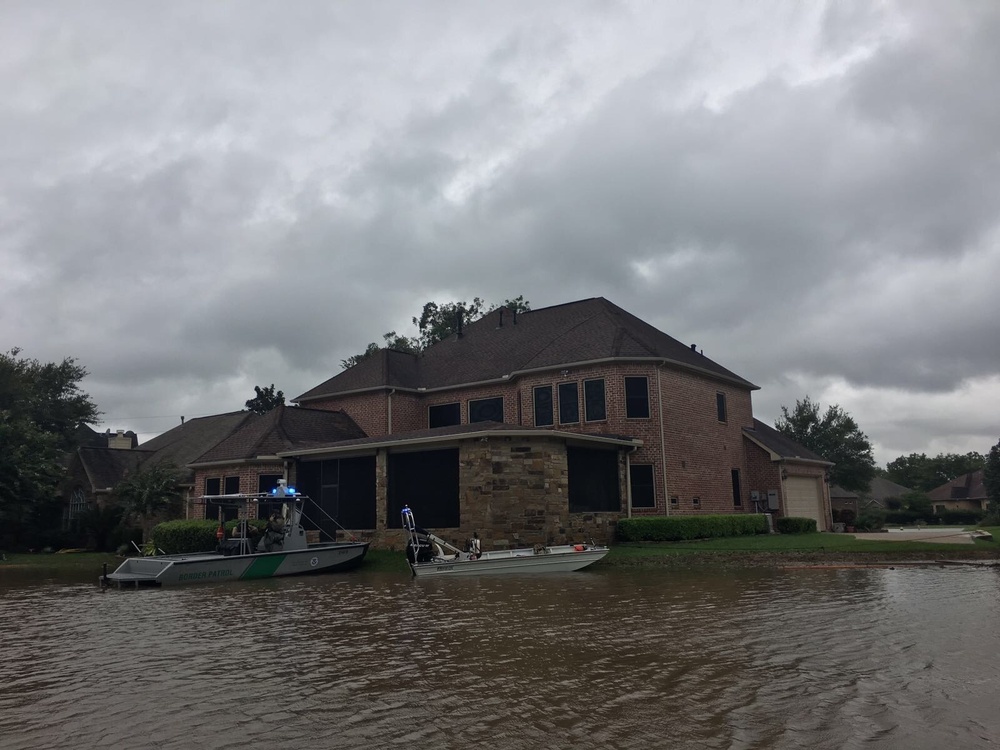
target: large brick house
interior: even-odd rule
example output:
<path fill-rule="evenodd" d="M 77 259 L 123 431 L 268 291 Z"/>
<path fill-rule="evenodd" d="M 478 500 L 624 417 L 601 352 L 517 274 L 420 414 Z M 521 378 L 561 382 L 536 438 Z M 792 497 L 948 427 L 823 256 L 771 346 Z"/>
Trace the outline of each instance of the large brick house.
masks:
<path fill-rule="evenodd" d="M 278 408 L 264 417 L 227 415 L 233 424 L 212 423 L 226 434 L 199 444 L 200 454 L 185 460 L 194 493 L 255 492 L 282 474 L 342 525 L 380 545 L 399 546 L 401 507 L 409 504 L 420 524 L 459 542 L 477 531 L 489 547 L 581 540 L 610 541 L 620 517 L 768 511 L 816 518 L 820 530 L 830 528 L 829 463 L 753 418 L 751 395 L 757 386 L 601 297 L 516 314 L 503 308 L 493 311 L 418 354 L 384 349 L 293 399 L 299 406 Z M 142 446 L 162 450 L 180 439 L 183 425 Z"/>
<path fill-rule="evenodd" d="M 756 386 L 689 346 L 679 342 L 601 297 L 517 314 L 497 309 L 419 354 L 384 350 L 293 399 L 303 406 L 347 412 L 368 435 L 363 439 L 279 453 L 294 465 L 298 486 L 343 516 L 352 497 L 326 478 L 365 463 L 364 474 L 374 470 L 374 496 L 366 496 L 366 527 L 392 534 L 404 503 L 414 508 L 419 522 L 462 538 L 475 530 L 501 544 L 548 542 L 583 536 L 608 540 L 620 516 L 770 511 L 815 517 L 821 530 L 829 527 L 828 463 L 753 418 L 751 395 Z"/>

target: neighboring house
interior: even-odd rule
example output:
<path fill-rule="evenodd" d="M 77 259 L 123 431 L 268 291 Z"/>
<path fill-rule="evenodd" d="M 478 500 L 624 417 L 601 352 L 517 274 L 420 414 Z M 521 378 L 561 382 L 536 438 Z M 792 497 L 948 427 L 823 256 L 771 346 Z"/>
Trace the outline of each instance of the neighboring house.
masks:
<path fill-rule="evenodd" d="M 882 477 L 875 477 L 864 492 L 857 493 L 849 491 L 837 485 L 831 486 L 830 490 L 831 506 L 834 511 L 846 509 L 853 510 L 857 515 L 874 510 L 884 511 L 889 510 L 886 501 L 891 498 L 900 498 L 912 490 Z"/>
<path fill-rule="evenodd" d="M 950 510 L 969 510 L 986 512 L 988 508 L 988 498 L 984 480 L 984 470 L 981 469 L 958 477 L 928 492 L 927 496 L 931 499 L 934 514 Z"/>
<path fill-rule="evenodd" d="M 70 455 L 64 487 L 67 508 L 66 519 L 68 523 L 74 521 L 90 507 L 104 507 L 114 487 L 130 474 L 146 467 L 162 463 L 174 465 L 180 470 L 180 482 L 185 499 L 194 494 L 194 472 L 187 465 L 221 440 L 246 419 L 248 412 L 235 412 L 190 420 L 136 448 L 138 443 L 134 433 L 121 431 L 103 434 L 84 427 L 77 437 L 84 444 Z"/>
<path fill-rule="evenodd" d="M 753 426 L 743 430 L 747 463 L 750 471 L 749 482 L 751 486 L 749 511 L 774 511 L 785 516 L 811 518 L 817 521 L 817 528 L 821 531 L 829 530 L 831 521 L 831 495 L 829 485 L 829 469 L 834 465 L 758 419 L 753 419 Z"/>
<path fill-rule="evenodd" d="M 402 544 L 400 512 L 405 504 L 414 509 L 418 523 L 461 543 L 475 531 L 490 548 L 585 539 L 608 542 L 620 517 L 766 511 L 815 518 L 820 529 L 830 528 L 830 502 L 826 476 L 830 464 L 753 418 L 751 396 L 757 386 L 604 299 L 596 298 L 517 314 L 498 308 L 418 354 L 384 349 L 293 399 L 299 406 L 280 407 L 263 416 L 241 412 L 192 420 L 140 446 L 152 455 L 139 464 L 168 460 L 185 467 L 192 496 L 258 492 L 283 475 L 345 528 L 388 547 Z M 188 504 L 188 516 L 201 517 L 203 505 Z M 209 504 L 207 516 L 215 518 L 220 509 Z"/>

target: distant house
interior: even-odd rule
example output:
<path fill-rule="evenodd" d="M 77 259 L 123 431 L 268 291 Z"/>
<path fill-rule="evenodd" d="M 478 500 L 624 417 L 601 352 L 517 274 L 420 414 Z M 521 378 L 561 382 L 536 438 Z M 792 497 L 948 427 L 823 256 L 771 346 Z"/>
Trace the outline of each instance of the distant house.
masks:
<path fill-rule="evenodd" d="M 932 507 L 935 514 L 951 510 L 969 510 L 986 512 L 988 508 L 988 497 L 984 481 L 984 470 L 981 469 L 958 477 L 932 490 L 927 493 L 932 503 Z"/>
<path fill-rule="evenodd" d="M 185 467 L 193 496 L 257 491 L 283 475 L 344 527 L 390 546 L 401 541 L 400 510 L 409 504 L 420 523 L 459 542 L 475 531 L 492 547 L 589 539 L 608 542 L 618 519 L 630 516 L 757 512 L 813 517 L 821 530 L 830 528 L 830 501 L 826 475 L 831 464 L 753 418 L 751 396 L 757 386 L 601 297 L 522 313 L 499 308 L 467 326 L 459 322 L 453 334 L 418 354 L 383 349 L 293 399 L 297 406 L 280 407 L 261 417 L 244 412 L 192 420 L 141 446 L 155 460 L 170 460 Z M 191 505 L 188 515 L 204 512 Z"/>
<path fill-rule="evenodd" d="M 910 489 L 882 477 L 877 477 L 872 480 L 867 489 L 859 493 L 849 491 L 837 485 L 831 486 L 830 491 L 831 505 L 833 510 L 851 509 L 857 514 L 873 510 L 889 510 L 886 501 L 891 498 L 898 498 L 910 492 Z"/>

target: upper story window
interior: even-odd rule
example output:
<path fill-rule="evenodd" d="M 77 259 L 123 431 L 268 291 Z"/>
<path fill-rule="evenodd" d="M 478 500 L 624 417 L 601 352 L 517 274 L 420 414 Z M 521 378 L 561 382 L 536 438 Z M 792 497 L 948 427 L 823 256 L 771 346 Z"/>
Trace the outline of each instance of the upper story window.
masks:
<path fill-rule="evenodd" d="M 585 416 L 586 421 L 598 421 L 606 419 L 605 382 L 602 378 L 593 380 L 588 380 L 584 382 L 584 394 Z"/>
<path fill-rule="evenodd" d="M 535 387 L 533 391 L 534 415 L 534 422 L 535 426 L 548 426 L 553 425 L 554 419 L 552 389 L 551 385 Z"/>
<path fill-rule="evenodd" d="M 648 418 L 650 414 L 648 387 L 648 381 L 647 377 L 631 376 L 625 378 L 626 418 Z"/>
<path fill-rule="evenodd" d="M 428 408 L 428 427 L 433 428 L 457 425 L 461 424 L 461 408 L 459 402 L 445 404 L 433 405 Z"/>
<path fill-rule="evenodd" d="M 566 383 L 560 383 L 558 387 L 559 411 L 559 420 L 561 424 L 571 424 L 580 422 L 579 411 L 579 402 L 578 385 L 575 381 Z"/>
<path fill-rule="evenodd" d="M 504 422 L 504 414 L 503 397 L 492 397 L 494 398 L 471 400 L 469 402 L 469 422 L 473 423 L 487 421 Z"/>
<path fill-rule="evenodd" d="M 724 393 L 718 392 L 716 395 L 718 421 L 723 422 L 727 422 L 727 411 L 726 396 Z"/>

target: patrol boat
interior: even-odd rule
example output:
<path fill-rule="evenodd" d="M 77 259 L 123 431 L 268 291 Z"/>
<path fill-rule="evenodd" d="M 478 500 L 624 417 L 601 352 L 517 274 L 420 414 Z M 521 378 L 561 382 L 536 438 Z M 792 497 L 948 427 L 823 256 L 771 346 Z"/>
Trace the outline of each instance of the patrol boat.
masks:
<path fill-rule="evenodd" d="M 461 550 L 427 530 L 417 526 L 412 510 L 405 505 L 401 512 L 403 528 L 407 537 L 407 558 L 413 575 L 417 577 L 539 573 L 577 571 L 600 560 L 609 552 L 609 547 L 590 544 L 573 544 L 502 550 L 482 551 L 480 540 L 475 536 L 470 540 L 466 550 Z"/>
<path fill-rule="evenodd" d="M 344 542 L 333 541 L 309 543 L 303 523 L 303 506 L 307 497 L 289 488 L 282 479 L 273 493 L 205 496 L 200 501 L 234 505 L 243 509 L 241 522 L 236 529 L 237 536 L 227 539 L 221 532 L 216 550 L 197 553 L 145 555 L 127 558 L 113 573 L 104 572 L 100 579 L 101 586 L 169 586 L 193 583 L 210 583 L 340 571 L 354 568 L 362 562 L 369 548 L 369 543 L 355 540 Z M 250 538 L 245 509 L 254 504 L 268 504 L 281 503 L 283 511 L 272 515 L 267 528 L 259 540 Z"/>

